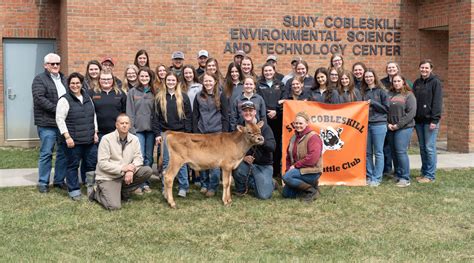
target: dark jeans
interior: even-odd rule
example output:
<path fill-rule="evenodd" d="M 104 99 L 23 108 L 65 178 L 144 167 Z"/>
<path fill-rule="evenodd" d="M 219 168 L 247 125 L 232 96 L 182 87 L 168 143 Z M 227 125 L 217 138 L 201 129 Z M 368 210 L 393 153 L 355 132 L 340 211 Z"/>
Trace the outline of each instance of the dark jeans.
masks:
<path fill-rule="evenodd" d="M 297 188 L 303 183 L 308 184 L 316 188 L 316 182 L 320 179 L 321 173 L 300 174 L 300 169 L 289 169 L 282 178 L 285 183 L 282 193 L 283 198 L 296 198 L 303 194 L 302 190 Z"/>
<path fill-rule="evenodd" d="M 392 172 L 393 170 L 393 161 L 394 163 L 392 152 L 392 147 L 388 139 L 388 135 L 387 137 L 386 135 L 383 148 L 384 158 L 384 165 L 383 174 L 388 174 Z"/>
<path fill-rule="evenodd" d="M 66 144 L 63 146 L 66 154 L 67 164 L 67 173 L 66 178 L 68 189 L 69 195 L 72 197 L 81 195 L 79 182 L 78 177 L 78 169 L 81 162 L 85 167 L 85 172 L 94 171 L 96 166 L 97 161 L 97 157 L 93 154 L 96 150 L 97 144 L 85 144 L 83 145 L 76 145 L 72 148 L 68 148 Z"/>

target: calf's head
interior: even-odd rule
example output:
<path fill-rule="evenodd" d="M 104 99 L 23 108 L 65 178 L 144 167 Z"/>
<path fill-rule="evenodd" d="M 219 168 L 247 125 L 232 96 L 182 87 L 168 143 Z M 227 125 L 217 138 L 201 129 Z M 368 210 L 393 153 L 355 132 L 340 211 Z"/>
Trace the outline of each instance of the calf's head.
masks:
<path fill-rule="evenodd" d="M 252 145 L 262 145 L 264 142 L 264 138 L 261 133 L 261 128 L 263 127 L 264 123 L 265 122 L 261 121 L 256 124 L 252 124 L 246 123 L 245 127 L 243 126 L 238 125 L 236 129 L 244 134 L 244 139 Z"/>

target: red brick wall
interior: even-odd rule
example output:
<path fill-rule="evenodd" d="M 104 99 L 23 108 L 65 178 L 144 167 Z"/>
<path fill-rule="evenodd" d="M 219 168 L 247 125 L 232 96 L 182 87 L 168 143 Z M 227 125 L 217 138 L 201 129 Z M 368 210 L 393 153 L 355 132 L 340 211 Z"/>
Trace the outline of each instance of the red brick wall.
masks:
<path fill-rule="evenodd" d="M 442 119 L 440 127 L 440 132 L 438 136 L 438 140 L 447 141 L 448 121 L 449 118 L 446 103 L 448 99 L 448 95 L 450 91 L 450 87 L 448 79 L 448 59 L 449 37 L 449 32 L 446 30 L 419 30 L 420 42 L 420 59 L 428 58 L 432 60 L 434 65 L 433 73 L 437 75 L 443 82 L 444 101 Z M 420 63 L 416 63 L 417 67 Z"/>
<path fill-rule="evenodd" d="M 187 63 L 196 64 L 195 54 L 201 49 L 206 49 L 219 60 L 222 71 L 232 58 L 233 54 L 223 54 L 225 43 L 230 40 L 229 29 L 234 28 L 287 28 L 282 25 L 284 15 L 307 15 L 351 17 L 365 17 L 396 18 L 403 23 L 402 40 L 402 57 L 395 56 L 391 57 L 383 56 L 359 57 L 349 54 L 350 44 L 347 48 L 345 56 L 347 67 L 360 60 L 379 70 L 381 76 L 385 76 L 384 67 L 387 60 L 395 60 L 401 63 L 408 75 L 414 76 L 412 62 L 403 59 L 406 57 L 418 59 L 416 24 L 416 6 L 410 1 L 386 1 L 382 3 L 374 0 L 370 5 L 363 1 L 322 1 L 316 5 L 313 1 L 275 1 L 270 5 L 265 1 L 193 1 L 177 1 L 171 2 L 151 1 L 137 5 L 137 1 L 125 1 L 120 4 L 104 4 L 111 1 L 68 1 L 67 30 L 69 39 L 74 38 L 78 41 L 68 41 L 67 45 L 70 71 L 75 70 L 84 71 L 87 60 L 100 58 L 109 54 L 118 60 L 116 73 L 122 76 L 125 65 L 132 62 L 136 51 L 143 48 L 150 53 L 152 67 L 159 61 L 169 65 L 171 53 L 176 50 L 184 51 Z M 327 66 L 330 55 L 312 55 L 303 57 L 310 63 L 310 74 L 314 73 L 316 67 Z M 251 43 L 253 47 L 251 55 L 257 67 L 262 66 L 267 54 L 260 54 L 256 41 L 245 41 Z M 289 69 L 289 61 L 294 55 L 279 56 L 281 71 L 286 73 Z M 348 30 L 337 30 L 340 36 L 344 35 Z M 321 26 L 316 28 L 327 29 Z"/>
<path fill-rule="evenodd" d="M 59 1 L 44 1 L 24 0 L 20 1 L 16 0 L 2 0 L 0 3 L 0 30 L 2 34 L 2 40 L 6 38 L 41 38 L 58 39 L 58 35 L 60 22 L 58 15 L 59 11 Z M 4 126 L 4 100 L 3 51 L 3 46 L 0 51 L 0 76 L 0 145 L 29 145 L 31 144 L 14 142 L 8 143 L 4 142 L 5 133 Z"/>
<path fill-rule="evenodd" d="M 473 112 L 472 108 L 474 103 L 473 94 L 473 81 L 470 72 L 473 61 L 473 55 L 470 41 L 472 28 L 470 21 L 472 22 L 472 6 L 471 1 L 456 1 L 445 0 L 441 1 L 419 1 L 418 12 L 420 15 L 419 28 L 445 27 L 449 31 L 439 32 L 440 31 L 421 32 L 421 37 L 420 42 L 426 45 L 422 44 L 421 55 L 428 54 L 434 61 L 436 66 L 435 71 L 444 81 L 444 107 L 440 137 L 448 139 L 448 150 L 464 152 L 473 151 L 474 147 L 474 127 L 471 125 Z"/>
<path fill-rule="evenodd" d="M 440 137 L 448 137 L 450 148 L 464 151 L 473 149 L 472 128 L 466 119 L 472 120 L 472 87 L 469 72 L 471 59 L 469 47 L 470 25 L 465 19 L 472 17 L 470 2 L 449 0 L 435 1 L 389 0 L 381 1 L 343 0 L 323 1 L 279 0 L 270 3 L 266 0 L 242 1 L 217 0 L 213 1 L 196 0 L 192 2 L 183 0 L 171 1 L 150 0 L 146 1 L 131 0 L 125 1 L 98 0 L 40 1 L 9 1 L 1 2 L 2 37 L 42 37 L 57 38 L 64 72 L 78 71 L 83 73 L 88 60 L 101 58 L 106 55 L 113 56 L 117 61 L 115 72 L 122 79 L 125 65 L 132 63 L 137 50 L 145 49 L 149 52 L 152 68 L 160 62 L 170 65 L 170 54 L 176 50 L 182 50 L 186 57 L 185 63 L 196 65 L 196 52 L 206 48 L 220 63 L 223 73 L 234 55 L 224 52 L 225 42 L 230 42 L 230 28 L 302 29 L 285 27 L 282 23 L 284 15 L 299 16 L 320 16 L 319 25 L 308 29 L 328 30 L 321 23 L 325 16 L 353 17 L 357 19 L 363 17 L 398 19 L 401 24 L 401 56 L 354 56 L 350 50 L 354 46 L 345 39 L 348 30 L 336 29 L 344 44 L 348 44 L 344 57 L 348 70 L 355 61 L 363 61 L 378 71 L 383 78 L 386 61 L 394 60 L 400 64 L 404 75 L 413 81 L 418 75 L 418 63 L 421 58 L 433 58 L 436 66 L 435 72 L 445 81 L 445 91 L 454 95 L 446 95 L 444 123 Z M 330 55 L 304 55 L 310 66 L 310 75 L 318 67 L 327 65 Z M 258 71 L 268 54 L 261 54 L 256 41 L 244 40 L 254 46 L 251 55 Z M 286 74 L 289 70 L 289 59 L 295 55 L 279 55 L 279 71 Z M 419 31 L 427 28 L 445 26 L 451 31 Z M 462 96 L 463 107 L 457 108 L 457 96 Z M 0 91 L 3 91 L 3 76 L 0 72 Z M 463 141 L 455 138 L 468 138 L 469 144 L 462 145 Z M 0 125 L 0 136 L 3 136 L 3 125 Z M 458 126 L 465 130 L 459 132 Z M 3 124 L 3 113 L 0 118 Z"/>

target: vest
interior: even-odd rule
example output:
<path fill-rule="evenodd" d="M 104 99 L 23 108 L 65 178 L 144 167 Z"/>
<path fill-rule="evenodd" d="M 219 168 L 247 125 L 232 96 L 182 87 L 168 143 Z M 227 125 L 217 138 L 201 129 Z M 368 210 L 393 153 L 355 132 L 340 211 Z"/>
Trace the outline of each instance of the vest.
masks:
<path fill-rule="evenodd" d="M 94 135 L 95 131 L 94 122 L 94 107 L 92 102 L 89 96 L 83 91 L 83 103 L 73 95 L 69 93 L 67 93 L 62 97 L 66 98 L 69 104 L 69 108 L 68 115 L 65 120 L 68 131 L 70 135 L 73 139 L 76 144 L 92 144 L 94 141 Z"/>
<path fill-rule="evenodd" d="M 290 140 L 289 147 L 290 151 L 289 152 L 290 156 L 291 164 L 293 164 L 297 161 L 303 159 L 307 154 L 307 146 L 309 139 L 313 136 L 319 136 L 313 130 L 302 137 L 297 143 L 297 160 L 293 159 L 292 149 L 293 149 L 296 138 L 296 134 L 292 136 Z M 321 173 L 323 170 L 323 162 L 322 153 L 317 163 L 310 167 L 308 167 L 300 168 L 300 173 L 302 174 Z"/>

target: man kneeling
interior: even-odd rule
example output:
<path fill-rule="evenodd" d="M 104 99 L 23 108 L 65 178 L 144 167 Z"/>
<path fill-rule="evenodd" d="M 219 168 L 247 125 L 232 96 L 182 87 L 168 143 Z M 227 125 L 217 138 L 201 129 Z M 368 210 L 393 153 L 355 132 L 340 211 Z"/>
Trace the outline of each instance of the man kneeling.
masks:
<path fill-rule="evenodd" d="M 143 166 L 143 159 L 138 138 L 129 132 L 130 126 L 130 118 L 125 114 L 120 114 L 117 118 L 115 123 L 116 129 L 115 131 L 105 135 L 100 142 L 98 152 L 98 161 L 95 174 L 95 183 L 92 189 L 88 189 L 90 200 L 95 200 L 109 210 L 121 209 L 121 200 L 128 200 L 130 193 L 136 189 L 152 176 L 152 169 L 147 166 Z"/>
<path fill-rule="evenodd" d="M 255 196 L 260 199 L 270 199 L 275 186 L 273 178 L 273 151 L 275 150 L 276 144 L 273 133 L 270 127 L 265 123 L 261 129 L 262 136 L 264 137 L 264 144 L 262 145 L 256 146 L 249 150 L 243 160 L 232 174 L 235 181 L 235 194 L 241 196 L 245 195 L 248 191 L 250 189 L 254 190 Z M 245 101 L 241 106 L 242 115 L 245 123 L 257 123 L 255 104 L 250 101 Z"/>

